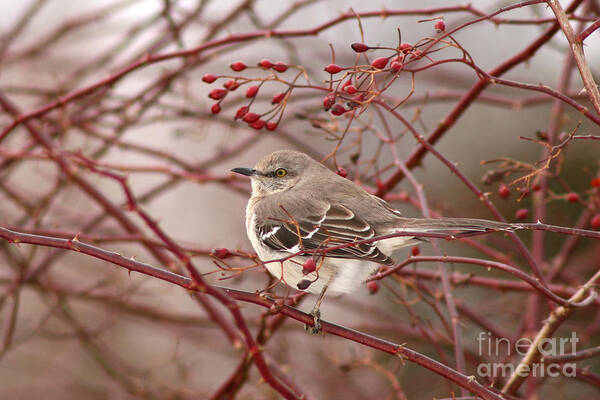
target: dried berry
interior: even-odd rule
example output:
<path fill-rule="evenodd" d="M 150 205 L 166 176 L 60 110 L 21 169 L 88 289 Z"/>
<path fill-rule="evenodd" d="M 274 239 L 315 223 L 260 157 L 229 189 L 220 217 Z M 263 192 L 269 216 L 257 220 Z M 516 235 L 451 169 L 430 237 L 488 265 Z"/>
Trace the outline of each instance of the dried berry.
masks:
<path fill-rule="evenodd" d="M 403 63 L 397 61 L 393 61 L 390 65 L 391 70 L 395 72 L 396 72 L 400 71 L 403 67 Z"/>
<path fill-rule="evenodd" d="M 239 83 L 238 83 L 234 80 L 229 80 L 224 83 L 224 87 L 230 91 L 234 91 L 239 87 Z"/>
<path fill-rule="evenodd" d="M 331 109 L 331 113 L 334 115 L 338 116 L 343 114 L 348 111 L 340 104 L 335 104 Z"/>
<path fill-rule="evenodd" d="M 226 248 L 215 248 L 217 249 L 213 249 L 212 254 L 216 257 L 220 259 L 224 259 L 230 256 L 231 255 L 230 251 Z"/>
<path fill-rule="evenodd" d="M 271 61 L 267 59 L 263 59 L 258 63 L 258 67 L 259 66 L 264 69 L 269 69 L 273 67 L 274 65 Z"/>
<path fill-rule="evenodd" d="M 259 119 L 249 125 L 252 128 L 258 130 L 259 130 L 266 126 L 264 125 L 266 124 L 264 120 Z"/>
<path fill-rule="evenodd" d="M 296 285 L 299 290 L 304 290 L 308 288 L 311 284 L 312 283 L 311 281 L 307 279 L 304 279 L 299 282 Z"/>
<path fill-rule="evenodd" d="M 243 121 L 250 124 L 250 123 L 254 123 L 255 121 L 259 120 L 260 116 L 258 114 L 249 112 L 245 114 L 243 118 Z"/>
<path fill-rule="evenodd" d="M 352 85 L 348 85 L 343 88 L 344 91 L 351 95 L 356 93 L 357 91 L 356 87 Z"/>
<path fill-rule="evenodd" d="M 345 178 L 347 176 L 347 172 L 345 168 L 341 167 L 338 167 L 337 172 L 338 176 L 339 174 L 340 176 Z"/>
<path fill-rule="evenodd" d="M 371 294 L 375 294 L 377 293 L 379 289 L 379 285 L 377 281 L 371 281 L 367 282 L 367 287 L 368 289 Z"/>
<path fill-rule="evenodd" d="M 498 189 L 498 194 L 500 197 L 505 199 L 509 197 L 510 195 L 510 190 L 508 186 L 504 184 L 501 184 Z"/>
<path fill-rule="evenodd" d="M 529 211 L 529 210 L 525 208 L 520 208 L 522 209 L 517 210 L 515 214 L 515 219 L 518 220 L 524 220 L 528 217 Z"/>
<path fill-rule="evenodd" d="M 323 105 L 325 109 L 325 111 L 328 111 L 335 103 L 335 99 L 334 95 L 330 94 L 326 96 L 323 101 Z"/>
<path fill-rule="evenodd" d="M 341 67 L 335 64 L 330 64 L 324 68 L 325 71 L 331 74 L 336 74 L 343 70 L 342 69 Z"/>
<path fill-rule="evenodd" d="M 412 44 L 408 43 L 401 43 L 398 49 L 403 53 L 407 53 L 411 51 L 413 47 Z"/>
<path fill-rule="evenodd" d="M 272 99 L 271 104 L 278 104 L 284 99 L 286 94 L 284 93 L 278 93 L 274 94 Z"/>
<path fill-rule="evenodd" d="M 247 68 L 246 64 L 240 61 L 237 61 L 230 64 L 230 68 L 234 71 L 238 72 L 242 71 Z"/>
<path fill-rule="evenodd" d="M 353 43 L 351 46 L 351 47 L 355 52 L 360 53 L 367 51 L 369 48 L 370 47 L 363 43 Z"/>
<path fill-rule="evenodd" d="M 596 229 L 600 229 L 600 214 L 596 214 L 591 220 L 591 224 L 592 228 Z"/>
<path fill-rule="evenodd" d="M 223 89 L 213 89 L 209 94 L 209 96 L 211 99 L 218 100 L 223 98 L 227 93 L 227 91 Z"/>
<path fill-rule="evenodd" d="M 235 119 L 238 119 L 243 117 L 248 113 L 249 109 L 249 107 L 247 106 L 243 106 L 239 108 L 238 109 L 236 112 Z"/>
<path fill-rule="evenodd" d="M 288 68 L 288 66 L 284 63 L 280 61 L 279 61 L 275 63 L 272 68 L 276 71 L 281 73 L 285 72 Z"/>
<path fill-rule="evenodd" d="M 315 271 L 316 269 L 316 263 L 314 259 L 313 257 L 309 258 L 303 263 L 303 267 L 302 271 L 304 275 L 306 275 Z"/>
<path fill-rule="evenodd" d="M 202 77 L 202 81 L 206 82 L 207 83 L 212 83 L 218 78 L 216 75 L 212 74 L 208 73 L 210 74 L 206 74 Z"/>
<path fill-rule="evenodd" d="M 248 86 L 246 93 L 246 97 L 250 98 L 254 97 L 257 93 L 259 89 L 259 87 L 257 86 L 250 86 L 249 88 Z"/>
<path fill-rule="evenodd" d="M 442 20 L 440 20 L 436 22 L 435 27 L 436 32 L 439 33 L 444 32 L 446 27 L 445 22 Z"/>
<path fill-rule="evenodd" d="M 371 66 L 378 69 L 384 69 L 388 62 L 388 58 L 386 57 L 381 57 L 376 59 L 371 62 Z"/>

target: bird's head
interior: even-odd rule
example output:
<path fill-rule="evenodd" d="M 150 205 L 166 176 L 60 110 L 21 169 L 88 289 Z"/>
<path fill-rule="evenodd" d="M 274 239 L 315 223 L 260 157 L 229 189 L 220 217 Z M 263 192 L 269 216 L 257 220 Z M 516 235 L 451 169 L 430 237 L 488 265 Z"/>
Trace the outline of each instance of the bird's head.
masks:
<path fill-rule="evenodd" d="M 235 168 L 230 171 L 251 177 L 253 194 L 258 195 L 266 195 L 291 189 L 306 178 L 312 168 L 324 168 L 321 164 L 315 161 L 305 154 L 290 150 L 282 150 L 271 153 L 259 160 L 253 168 Z"/>

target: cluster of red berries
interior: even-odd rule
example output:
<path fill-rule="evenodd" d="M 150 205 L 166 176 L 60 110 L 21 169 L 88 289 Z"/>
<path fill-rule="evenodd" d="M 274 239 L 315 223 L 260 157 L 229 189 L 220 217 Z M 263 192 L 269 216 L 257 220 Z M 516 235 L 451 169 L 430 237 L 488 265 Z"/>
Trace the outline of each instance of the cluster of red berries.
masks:
<path fill-rule="evenodd" d="M 404 68 L 406 60 L 417 60 L 423 57 L 423 53 L 410 43 L 400 43 L 396 49 L 388 49 L 394 51 L 393 55 L 386 57 L 379 57 L 370 62 L 370 66 L 374 72 L 388 71 L 395 74 L 401 72 Z M 329 93 L 323 100 L 324 109 L 334 115 L 339 116 L 354 109 L 360 105 L 363 101 L 368 88 L 363 90 L 352 83 L 352 76 L 341 87 L 342 95 L 353 95 L 345 105 L 336 102 L 336 93 Z M 324 71 L 332 75 L 345 71 L 353 71 L 355 67 L 342 67 L 333 63 L 325 66 Z M 357 53 L 362 53 L 372 49 L 381 49 L 381 47 L 372 47 L 363 43 L 352 43 L 351 48 Z M 446 28 L 444 20 L 438 20 L 435 24 L 435 30 L 439 33 L 445 31 Z"/>
<path fill-rule="evenodd" d="M 581 201 L 581 195 L 575 192 L 570 192 L 559 197 L 571 203 L 576 203 Z M 510 197 L 511 192 L 509 186 L 503 183 L 498 186 L 497 193 L 501 198 L 506 199 Z M 515 215 L 515 219 L 520 220 L 524 220 L 528 218 L 529 214 L 529 210 L 525 208 L 521 208 L 516 211 Z M 593 229 L 600 229 L 600 213 L 593 215 L 590 223 Z M 593 178 L 590 183 L 592 188 L 600 188 L 600 178 Z M 538 183 L 531 186 L 531 191 L 537 192 L 542 188 Z M 522 196 L 528 194 L 528 190 L 520 195 Z"/>
<path fill-rule="evenodd" d="M 423 58 L 423 53 L 410 43 L 399 43 L 392 56 L 375 58 L 370 64 L 375 72 L 386 71 L 398 73 L 404 68 L 405 58 L 409 56 L 411 60 Z M 352 96 L 345 105 L 336 102 L 336 93 L 329 93 L 322 102 L 326 111 L 330 111 L 334 115 L 339 116 L 361 105 L 368 90 L 362 90 L 353 83 L 352 76 L 342 86 L 342 94 Z M 239 86 L 251 81 L 244 79 L 242 84 L 236 79 L 229 79 L 223 84 L 223 88 L 212 89 L 208 96 L 216 102 L 209 108 L 214 115 L 222 112 L 221 103 L 229 92 L 235 91 Z M 269 122 L 273 117 L 266 121 L 261 119 L 261 115 L 251 113 L 248 106 L 242 106 L 236 112 L 236 119 L 241 119 L 251 127 L 258 130 L 265 128 L 269 130 L 274 130 L 278 127 L 276 122 Z M 286 63 L 280 61 L 274 62 L 264 59 L 257 63 L 257 67 L 267 70 L 272 70 L 279 73 L 286 72 L 289 67 Z M 371 47 L 363 43 L 354 43 L 350 46 L 355 52 L 362 53 L 372 49 L 377 49 L 381 47 Z M 334 75 L 348 69 L 352 69 L 355 67 L 343 68 L 335 64 L 330 64 L 323 69 L 330 74 Z M 246 70 L 249 66 L 241 61 L 236 61 L 230 64 L 231 71 L 239 72 Z M 245 94 L 247 98 L 254 99 L 259 92 L 261 84 L 248 87 Z M 278 93 L 273 96 L 271 103 L 275 105 L 283 102 L 289 94 L 289 90 L 284 93 Z M 210 73 L 204 75 L 202 81 L 211 84 L 221 77 Z M 438 20 L 435 25 L 435 29 L 438 33 L 446 30 L 444 20 Z M 389 69 L 385 68 L 389 65 Z"/>
<path fill-rule="evenodd" d="M 350 73 L 351 76 L 341 85 L 341 94 L 347 102 L 343 104 L 336 102 L 336 92 L 330 93 L 323 99 L 323 104 L 325 111 L 330 111 L 332 115 L 339 116 L 352 110 L 362 104 L 365 99 L 365 94 L 368 93 L 368 88 L 364 89 L 353 82 L 353 74 Z M 394 55 L 387 57 L 379 57 L 370 62 L 370 66 L 375 73 L 385 71 L 393 73 L 398 73 L 403 70 L 407 57 L 414 60 L 422 58 L 424 54 L 409 43 L 401 43 L 394 51 Z M 332 75 L 338 74 L 344 71 L 353 71 L 356 67 L 343 67 L 333 63 L 325 66 L 324 71 Z M 353 43 L 351 47 L 356 53 L 361 53 L 380 47 L 371 47 L 363 43 Z M 348 95 L 353 97 L 345 96 L 343 95 Z"/>
<path fill-rule="evenodd" d="M 270 131 L 275 130 L 279 126 L 277 122 L 261 119 L 261 115 L 250 112 L 250 106 L 241 106 L 236 112 L 235 119 L 241 119 L 254 129 L 260 130 L 264 128 Z M 239 88 L 240 84 L 236 79 L 228 79 L 223 85 L 224 88 L 215 88 L 209 92 L 208 97 L 217 101 L 211 107 L 211 113 L 218 114 L 221 110 L 221 103 L 230 91 L 232 92 Z M 256 65 L 265 70 L 271 69 L 280 73 L 287 71 L 288 65 L 280 61 L 274 63 L 267 59 L 263 59 Z M 254 99 L 260 90 L 260 84 L 249 86 L 246 90 L 245 97 L 249 99 Z M 282 103 L 286 98 L 288 92 L 283 93 L 277 93 L 272 96 L 271 105 L 276 105 Z M 236 61 L 230 64 L 230 68 L 236 72 L 241 72 L 249 67 L 242 61 Z M 221 77 L 210 73 L 204 75 L 201 79 L 206 83 L 211 84 Z"/>

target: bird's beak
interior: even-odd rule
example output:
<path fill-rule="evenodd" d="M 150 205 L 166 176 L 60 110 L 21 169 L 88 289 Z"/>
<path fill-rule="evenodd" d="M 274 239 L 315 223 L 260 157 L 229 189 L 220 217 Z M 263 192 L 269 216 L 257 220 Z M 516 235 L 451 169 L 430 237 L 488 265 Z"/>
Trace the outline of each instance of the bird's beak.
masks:
<path fill-rule="evenodd" d="M 239 174 L 251 177 L 252 176 L 257 175 L 257 171 L 255 169 L 249 168 L 232 168 L 231 171 Z"/>

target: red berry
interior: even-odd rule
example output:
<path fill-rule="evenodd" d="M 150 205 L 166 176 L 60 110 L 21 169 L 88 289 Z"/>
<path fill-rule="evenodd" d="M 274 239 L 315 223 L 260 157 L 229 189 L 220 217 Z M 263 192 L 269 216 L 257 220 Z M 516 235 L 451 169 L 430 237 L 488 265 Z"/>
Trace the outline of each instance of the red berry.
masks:
<path fill-rule="evenodd" d="M 330 94 L 326 96 L 323 101 L 323 105 L 325 109 L 325 111 L 328 111 L 335 103 L 335 99 L 334 95 Z"/>
<path fill-rule="evenodd" d="M 371 294 L 375 294 L 377 293 L 379 289 L 379 285 L 377 281 L 370 281 L 368 282 L 367 283 L 367 287 Z"/>
<path fill-rule="evenodd" d="M 445 31 L 446 25 L 445 27 L 445 22 L 442 20 L 438 20 L 435 25 L 435 29 L 437 33 L 441 33 L 441 32 Z"/>
<path fill-rule="evenodd" d="M 240 61 L 237 61 L 230 64 L 230 68 L 234 71 L 238 72 L 242 71 L 247 68 L 246 64 Z"/>
<path fill-rule="evenodd" d="M 386 57 L 382 57 L 376 59 L 371 62 L 371 66 L 378 69 L 384 69 L 388 62 L 388 58 Z"/>
<path fill-rule="evenodd" d="M 251 127 L 254 129 L 259 130 L 265 127 L 265 121 L 259 119 L 249 125 Z"/>
<path fill-rule="evenodd" d="M 281 73 L 285 72 L 288 68 L 288 66 L 284 63 L 280 61 L 279 61 L 275 63 L 272 68 L 276 71 Z"/>
<path fill-rule="evenodd" d="M 312 257 L 308 259 L 303 263 L 303 269 L 302 271 L 304 275 L 306 275 L 316 270 L 316 263 L 314 259 Z"/>
<path fill-rule="evenodd" d="M 260 116 L 258 114 L 249 112 L 250 113 L 246 113 L 243 118 L 243 121 L 248 123 L 252 123 L 258 120 L 259 120 Z"/>
<path fill-rule="evenodd" d="M 404 53 L 407 53 L 412 50 L 413 47 L 412 44 L 408 43 L 401 43 L 399 47 L 399 50 Z"/>
<path fill-rule="evenodd" d="M 238 109 L 236 112 L 235 119 L 238 119 L 243 117 L 248 113 L 249 109 L 249 107 L 247 106 L 243 106 L 239 108 Z"/>
<path fill-rule="evenodd" d="M 258 66 L 262 67 L 264 69 L 268 69 L 272 68 L 274 64 L 271 61 L 267 59 L 262 59 L 258 64 Z"/>
<path fill-rule="evenodd" d="M 213 252 L 212 252 L 214 256 L 220 259 L 224 259 L 230 256 L 231 255 L 230 251 L 226 248 L 216 248 L 218 249 L 213 249 Z"/>
<path fill-rule="evenodd" d="M 360 53 L 367 51 L 369 48 L 370 47 L 363 43 L 353 43 L 351 46 L 351 47 L 355 52 Z"/>
<path fill-rule="evenodd" d="M 352 97 L 352 101 L 360 103 L 361 102 L 364 100 L 364 95 L 365 94 L 361 93 L 357 95 Z"/>
<path fill-rule="evenodd" d="M 259 89 L 259 87 L 257 86 L 251 86 L 247 88 L 246 95 L 247 98 L 251 98 L 255 96 L 257 93 Z"/>
<path fill-rule="evenodd" d="M 532 191 L 535 191 L 536 192 L 540 190 L 541 189 L 541 185 L 537 184 L 534 184 L 532 187 Z"/>
<path fill-rule="evenodd" d="M 343 88 L 344 91 L 351 95 L 356 93 L 357 91 L 356 87 L 355 87 L 352 85 L 348 85 Z"/>
<path fill-rule="evenodd" d="M 210 84 L 211 83 L 212 83 L 218 78 L 216 75 L 212 74 L 208 73 L 210 74 L 205 74 L 202 78 L 203 81 Z"/>
<path fill-rule="evenodd" d="M 330 64 L 324 68 L 325 71 L 331 74 L 336 74 L 343 70 L 342 69 L 341 67 L 335 64 Z"/>
<path fill-rule="evenodd" d="M 600 178 L 595 178 L 591 180 L 591 186 L 594 187 L 600 187 Z"/>
<path fill-rule="evenodd" d="M 277 128 L 278 124 L 279 123 L 273 122 L 269 122 L 267 123 L 266 124 L 266 129 L 269 131 L 273 131 Z"/>
<path fill-rule="evenodd" d="M 504 184 L 501 184 L 498 189 L 498 194 L 500 197 L 505 199 L 509 197 L 510 195 L 510 190 L 508 186 Z"/>
<path fill-rule="evenodd" d="M 376 186 L 380 192 L 381 191 L 384 190 L 386 186 L 384 182 L 380 179 L 378 177 L 375 181 Z"/>
<path fill-rule="evenodd" d="M 343 114 L 348 111 L 340 104 L 336 104 L 332 107 L 331 112 L 332 114 L 338 116 Z"/>
<path fill-rule="evenodd" d="M 345 178 L 347 176 L 347 172 L 345 168 L 341 167 L 338 167 L 337 172 L 338 176 L 339 174 L 340 176 Z"/>
<path fill-rule="evenodd" d="M 570 202 L 575 202 L 579 201 L 580 195 L 576 193 L 572 192 L 567 195 L 567 200 Z"/>
<path fill-rule="evenodd" d="M 234 80 L 229 80 L 224 83 L 224 87 L 230 91 L 234 91 L 239 87 L 239 83 L 238 83 Z"/>
<path fill-rule="evenodd" d="M 400 71 L 403 67 L 403 63 L 397 61 L 393 61 L 390 65 L 391 70 L 395 72 L 396 72 Z"/>
<path fill-rule="evenodd" d="M 214 114 L 218 114 L 221 110 L 220 104 L 216 103 L 211 106 L 211 112 Z"/>
<path fill-rule="evenodd" d="M 413 256 L 418 256 L 420 253 L 420 247 L 418 246 L 414 246 L 411 248 L 411 252 Z"/>
<path fill-rule="evenodd" d="M 419 50 L 414 50 L 412 54 L 414 59 L 419 59 L 423 57 L 423 53 Z"/>
<path fill-rule="evenodd" d="M 518 220 L 525 220 L 528 216 L 529 211 L 525 208 L 520 208 L 522 209 L 517 210 L 515 214 L 515 218 Z"/>
<path fill-rule="evenodd" d="M 223 89 L 213 89 L 209 94 L 209 96 L 211 99 L 218 100 L 224 97 L 227 93 L 227 91 Z"/>
<path fill-rule="evenodd" d="M 594 216 L 591 221 L 591 226 L 595 229 L 600 229 L 600 213 Z"/>
<path fill-rule="evenodd" d="M 275 95 L 274 93 L 271 104 L 279 104 L 285 97 L 286 93 L 276 93 Z"/>

